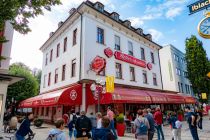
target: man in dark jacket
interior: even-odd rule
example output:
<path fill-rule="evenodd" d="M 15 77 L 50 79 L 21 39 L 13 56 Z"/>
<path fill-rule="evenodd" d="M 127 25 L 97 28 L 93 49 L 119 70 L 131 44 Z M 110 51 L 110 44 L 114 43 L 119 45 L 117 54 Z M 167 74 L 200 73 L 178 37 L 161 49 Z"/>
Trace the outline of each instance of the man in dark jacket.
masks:
<path fill-rule="evenodd" d="M 92 139 L 95 140 L 115 140 L 115 138 L 113 134 L 109 128 L 110 122 L 109 118 L 105 116 L 105 117 L 102 118 L 102 128 L 97 129 L 93 130 L 93 135 Z"/>
<path fill-rule="evenodd" d="M 34 118 L 33 113 L 28 113 L 30 114 L 27 114 L 26 118 L 23 120 L 19 128 L 16 133 L 16 139 L 19 140 L 24 140 L 24 138 L 27 134 L 31 133 L 29 134 L 33 134 L 32 130 L 30 128 L 30 124 L 33 119 Z"/>
<path fill-rule="evenodd" d="M 143 112 L 144 117 L 147 118 L 148 121 L 150 126 L 150 129 L 148 129 L 148 140 L 152 140 L 155 132 L 155 122 L 153 116 L 150 114 L 148 114 L 148 110 L 146 109 L 144 109 Z"/>
<path fill-rule="evenodd" d="M 78 140 L 81 138 L 83 140 L 88 140 L 88 138 L 92 137 L 90 136 L 90 132 L 92 128 L 91 122 L 90 120 L 86 115 L 85 111 L 82 111 L 81 114 L 81 116 L 77 119 L 75 129 L 76 127 L 77 132 L 77 136 L 76 136 Z"/>

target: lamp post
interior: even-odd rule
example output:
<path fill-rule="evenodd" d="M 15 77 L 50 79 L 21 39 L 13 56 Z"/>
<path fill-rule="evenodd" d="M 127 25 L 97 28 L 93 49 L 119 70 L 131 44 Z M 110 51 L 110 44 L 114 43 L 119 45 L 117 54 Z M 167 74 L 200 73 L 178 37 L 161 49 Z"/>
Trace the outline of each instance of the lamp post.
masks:
<path fill-rule="evenodd" d="M 100 111 L 100 96 L 103 92 L 104 94 L 105 82 L 105 81 L 98 79 L 97 78 L 93 84 L 92 84 L 90 88 L 92 92 L 95 97 L 96 98 L 97 98 L 98 102 L 98 106 L 97 109 L 99 113 Z"/>

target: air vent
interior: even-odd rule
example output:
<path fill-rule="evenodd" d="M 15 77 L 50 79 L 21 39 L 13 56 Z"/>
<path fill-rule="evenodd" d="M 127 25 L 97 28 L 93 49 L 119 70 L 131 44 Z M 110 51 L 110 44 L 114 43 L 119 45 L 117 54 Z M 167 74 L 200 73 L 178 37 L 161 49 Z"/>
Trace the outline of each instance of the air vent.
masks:
<path fill-rule="evenodd" d="M 77 9 L 73 8 L 69 11 L 69 15 L 72 15 L 76 10 Z"/>
<path fill-rule="evenodd" d="M 50 32 L 49 37 L 51 37 L 54 33 L 55 32 Z"/>

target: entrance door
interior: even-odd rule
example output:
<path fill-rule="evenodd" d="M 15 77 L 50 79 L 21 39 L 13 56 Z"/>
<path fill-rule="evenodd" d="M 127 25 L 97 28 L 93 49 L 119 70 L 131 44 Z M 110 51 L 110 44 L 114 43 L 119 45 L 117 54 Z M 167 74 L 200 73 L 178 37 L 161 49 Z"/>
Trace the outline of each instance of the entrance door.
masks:
<path fill-rule="evenodd" d="M 51 122 L 54 123 L 54 121 L 56 114 L 56 107 L 52 107 Z"/>

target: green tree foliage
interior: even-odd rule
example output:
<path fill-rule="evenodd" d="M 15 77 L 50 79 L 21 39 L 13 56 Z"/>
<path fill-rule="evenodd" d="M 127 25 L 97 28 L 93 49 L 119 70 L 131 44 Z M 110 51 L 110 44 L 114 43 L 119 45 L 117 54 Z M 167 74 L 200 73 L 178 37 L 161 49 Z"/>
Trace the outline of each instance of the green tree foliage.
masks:
<path fill-rule="evenodd" d="M 36 79 L 39 85 L 38 92 L 39 94 L 40 90 L 41 78 L 42 72 L 40 69 L 35 76 Z"/>
<path fill-rule="evenodd" d="M 186 57 L 187 65 L 188 77 L 192 84 L 194 93 L 195 93 L 199 94 L 204 92 L 208 94 L 209 94 L 210 89 L 210 85 L 209 81 L 206 76 L 210 69 L 209 68 L 209 63 L 206 52 L 203 47 L 203 45 L 201 41 L 196 38 L 196 36 L 192 35 L 191 37 L 186 39 L 185 43 L 186 47 Z"/>
<path fill-rule="evenodd" d="M 29 25 L 28 27 L 30 17 L 31 18 L 33 18 L 39 15 L 43 14 L 43 10 L 45 9 L 46 10 L 51 11 L 51 7 L 57 5 L 61 4 L 60 0 L 1 0 L 0 3 L 0 31 L 1 33 L 4 29 L 4 25 L 6 21 L 10 21 L 10 22 L 15 30 L 23 34 L 25 34 L 32 30 L 30 29 Z M 0 44 L 5 42 L 6 40 L 6 38 L 4 36 L 0 36 Z M 0 58 L 0 62 L 3 59 L 5 58 Z"/>
<path fill-rule="evenodd" d="M 23 100 L 27 98 L 32 97 L 38 94 L 38 83 L 36 78 L 32 75 L 27 66 L 21 63 L 14 63 L 16 64 L 12 64 L 9 69 L 9 74 L 15 75 L 17 76 L 21 76 L 25 78 L 25 79 L 9 86 L 8 89 L 7 97 L 10 101 L 12 98 L 12 96 L 15 100 L 19 101 Z M 19 65 L 20 64 L 22 65 Z"/>

